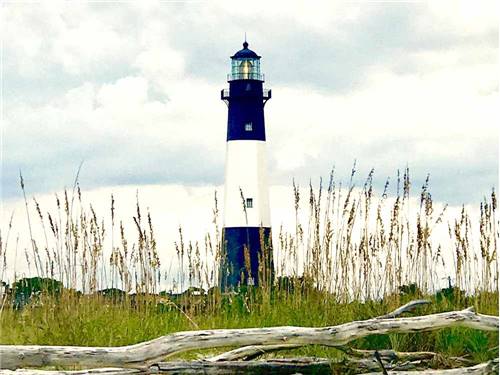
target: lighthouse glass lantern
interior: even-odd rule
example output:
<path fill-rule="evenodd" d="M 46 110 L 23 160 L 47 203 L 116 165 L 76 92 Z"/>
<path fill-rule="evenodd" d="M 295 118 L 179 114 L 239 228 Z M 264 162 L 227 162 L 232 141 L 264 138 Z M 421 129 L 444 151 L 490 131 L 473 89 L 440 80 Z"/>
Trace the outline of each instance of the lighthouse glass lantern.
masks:
<path fill-rule="evenodd" d="M 264 106 L 271 97 L 271 90 L 263 89 L 264 77 L 260 69 L 260 56 L 248 48 L 246 40 L 242 48 L 231 57 L 231 72 L 228 76 L 229 89 L 221 90 L 221 99 L 228 105 L 224 207 L 223 242 L 223 254 L 220 269 L 220 285 L 223 290 L 234 289 L 246 285 L 271 284 L 273 276 L 273 261 L 271 243 L 271 230 L 267 171 L 266 140 L 264 114 Z"/>
<path fill-rule="evenodd" d="M 260 73 L 260 56 L 248 53 L 241 53 L 237 56 L 232 56 L 231 71 L 231 80 L 241 79 L 264 80 Z M 254 52 L 248 49 L 248 43 L 244 42 L 244 46 L 246 45 L 242 51 L 246 50 L 252 52 Z"/>

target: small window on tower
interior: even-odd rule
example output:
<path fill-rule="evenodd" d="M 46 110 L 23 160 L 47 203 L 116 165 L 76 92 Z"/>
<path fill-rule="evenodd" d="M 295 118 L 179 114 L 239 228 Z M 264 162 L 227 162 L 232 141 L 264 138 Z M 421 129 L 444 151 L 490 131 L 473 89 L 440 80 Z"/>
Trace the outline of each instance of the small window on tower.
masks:
<path fill-rule="evenodd" d="M 253 198 L 246 198 L 246 207 L 249 208 L 253 208 Z"/>
<path fill-rule="evenodd" d="M 252 123 L 250 122 L 248 123 L 246 123 L 245 126 L 245 131 L 252 131 L 253 129 Z"/>

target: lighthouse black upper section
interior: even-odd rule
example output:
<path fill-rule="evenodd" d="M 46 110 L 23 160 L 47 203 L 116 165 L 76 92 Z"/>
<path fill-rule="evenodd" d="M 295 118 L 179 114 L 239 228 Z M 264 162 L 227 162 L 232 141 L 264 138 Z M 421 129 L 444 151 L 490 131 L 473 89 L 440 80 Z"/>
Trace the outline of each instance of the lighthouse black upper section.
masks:
<path fill-rule="evenodd" d="M 248 43 L 245 41 L 243 44 L 243 49 L 235 53 L 235 55 L 231 56 L 231 59 L 244 58 L 260 59 L 262 57 L 260 56 L 259 56 L 253 51 L 249 49 L 248 48 Z"/>
<path fill-rule="evenodd" d="M 221 90 L 221 99 L 228 104 L 228 118 L 227 141 L 238 140 L 254 140 L 265 141 L 264 105 L 271 97 L 271 91 L 262 89 L 264 80 L 260 72 L 260 57 L 253 51 L 248 48 L 248 42 L 243 43 L 244 48 L 231 57 L 232 61 L 232 66 L 231 73 L 228 77 L 229 85 L 229 90 Z"/>

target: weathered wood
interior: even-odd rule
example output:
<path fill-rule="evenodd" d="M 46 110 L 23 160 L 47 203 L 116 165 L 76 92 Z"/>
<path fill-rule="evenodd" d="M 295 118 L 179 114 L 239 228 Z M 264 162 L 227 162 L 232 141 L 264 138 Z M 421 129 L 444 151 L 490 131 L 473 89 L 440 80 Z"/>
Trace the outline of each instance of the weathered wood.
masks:
<path fill-rule="evenodd" d="M 378 350 L 379 354 L 387 370 L 396 370 L 400 371 L 417 370 L 424 370 L 438 357 L 437 353 L 431 352 L 400 352 L 392 350 Z M 349 356 L 342 361 L 331 363 L 331 367 L 341 373 L 350 370 L 352 374 L 355 370 L 364 372 L 379 371 L 380 366 L 374 356 L 374 350 L 362 350 L 341 346 L 337 348 L 342 350 Z M 205 359 L 212 362 L 223 361 L 250 360 L 261 355 L 280 350 L 293 349 L 303 346 L 301 345 L 260 345 L 240 348 Z M 463 366 L 471 366 L 471 361 L 460 357 L 456 357 L 446 359 L 446 365 Z"/>
<path fill-rule="evenodd" d="M 413 361 L 418 360 L 431 359 L 435 357 L 437 353 L 431 352 L 400 352 L 390 349 L 377 350 L 382 359 L 389 361 L 395 361 L 400 360 Z M 347 347 L 337 347 L 351 357 L 366 358 L 371 358 L 374 356 L 375 350 L 366 350 L 358 349 Z"/>
<path fill-rule="evenodd" d="M 298 373 L 303 374 L 316 374 L 349 373 L 351 374 L 364 373 L 372 371 L 378 371 L 380 367 L 376 360 L 367 358 L 357 359 L 350 358 L 342 361 L 333 361 L 321 358 L 293 358 L 289 359 L 283 358 L 274 358 L 263 360 L 210 362 L 206 361 L 182 362 L 166 362 L 160 363 L 159 367 L 160 373 L 177 374 L 244 374 L 294 374 Z M 386 369 L 401 370 L 416 369 L 420 368 L 420 363 L 405 362 L 401 364 L 387 364 Z"/>
<path fill-rule="evenodd" d="M 74 370 L 46 370 L 28 369 L 6 370 L 0 370 L 0 375 L 25 375 L 29 374 L 36 375 L 77 375 L 94 374 L 117 375 L 140 374 L 147 374 L 150 372 L 147 370 L 142 370 L 126 368 L 94 368 L 96 369 Z"/>
<path fill-rule="evenodd" d="M 376 317 L 376 319 L 386 319 L 399 317 L 401 315 L 406 312 L 409 312 L 415 309 L 416 307 L 427 304 L 429 304 L 432 302 L 429 300 L 425 300 L 421 299 L 423 300 L 414 300 L 402 306 L 387 314 Z"/>
<path fill-rule="evenodd" d="M 296 349 L 308 344 L 296 344 L 292 345 L 288 344 L 280 344 L 276 345 L 254 345 L 238 348 L 206 359 L 210 361 L 249 360 L 254 359 L 264 354 L 284 350 Z M 375 318 L 373 319 L 380 319 L 395 318 L 406 312 L 409 312 L 422 305 L 431 303 L 431 300 L 413 300 L 389 313 Z M 370 355 L 373 356 L 373 350 Z"/>
<path fill-rule="evenodd" d="M 453 369 L 449 369 L 431 370 L 432 369 L 417 371 L 394 371 L 392 370 L 388 371 L 388 375 L 461 375 L 465 374 L 482 375 L 490 375 L 499 373 L 498 359 L 496 359 L 485 363 L 470 367 L 465 367 Z M 363 373 L 363 375 L 382 375 L 382 372 L 371 372 L 369 373 Z"/>
<path fill-rule="evenodd" d="M 318 374 L 331 374 L 332 370 L 328 359 L 314 358 L 304 358 L 282 359 L 277 358 L 272 360 L 260 361 L 237 361 L 209 362 L 201 360 L 197 361 L 163 362 L 153 365 L 158 368 L 158 373 L 175 374 L 250 374 L 254 375 L 271 374 Z"/>
<path fill-rule="evenodd" d="M 239 348 L 210 357 L 205 359 L 207 361 L 214 362 L 243 360 L 246 361 L 254 359 L 262 355 L 273 352 L 284 350 L 295 349 L 304 346 L 303 344 L 280 344 L 276 345 L 252 345 Z"/>
<path fill-rule="evenodd" d="M 470 366 L 475 363 L 469 359 L 461 357 L 441 357 L 438 353 L 430 352 L 400 352 L 389 349 L 384 350 L 378 350 L 378 352 L 385 364 L 386 363 L 406 362 L 409 363 L 428 363 L 431 361 L 436 361 L 445 365 L 442 367 L 461 367 Z M 346 353 L 351 358 L 367 358 L 365 359 L 373 358 L 375 350 L 366 350 L 356 349 L 344 346 L 345 347 L 337 347 Z"/>
<path fill-rule="evenodd" d="M 13 369 L 23 367 L 39 367 L 49 365 L 60 366 L 111 367 L 139 367 L 151 364 L 166 356 L 190 350 L 228 346 L 268 345 L 287 344 L 316 344 L 330 346 L 344 345 L 353 340 L 373 334 L 404 333 L 435 330 L 447 327 L 465 327 L 498 332 L 499 317 L 477 314 L 471 308 L 465 310 L 448 312 L 416 317 L 392 319 L 374 319 L 350 322 L 336 326 L 319 328 L 297 327 L 280 327 L 212 330 L 179 332 L 138 344 L 120 347 L 93 347 L 0 345 L 1 368 Z"/>
<path fill-rule="evenodd" d="M 214 356 L 204 359 L 211 362 L 244 360 L 245 361 L 254 359 L 262 355 L 278 351 L 294 349 L 304 346 L 302 345 L 257 345 L 255 346 L 248 346 L 236 349 Z M 399 352 L 392 350 L 378 350 L 379 353 L 385 365 L 394 364 L 389 368 L 395 368 L 394 365 L 397 362 L 402 362 L 402 369 L 405 366 L 417 367 L 416 361 L 429 361 L 434 359 L 437 354 L 433 352 Z M 343 346 L 335 347 L 345 352 L 349 357 L 345 360 L 355 365 L 360 365 L 371 370 L 379 368 L 374 356 L 375 350 L 363 350 L 355 349 Z M 461 365 L 467 365 L 470 361 L 460 358 L 454 358 L 453 362 L 457 362 Z"/>
<path fill-rule="evenodd" d="M 268 361 L 226 361 L 222 362 L 192 361 L 180 361 L 164 362 L 153 365 L 151 369 L 145 370 L 110 368 L 104 368 L 72 371 L 42 370 L 27 369 L 21 370 L 0 370 L 0 375 L 23 375 L 27 374 L 40 375 L 73 375 L 94 374 L 117 375 L 158 373 L 163 374 L 285 374 L 320 374 L 342 373 L 346 372 L 367 375 L 381 375 L 382 373 L 376 371 L 379 367 L 375 359 L 365 358 L 339 362 L 331 362 L 327 359 L 319 358 L 295 358 L 291 359 L 275 359 Z M 437 370 L 411 370 L 419 368 L 419 363 L 413 363 L 409 362 L 395 365 L 387 364 L 388 375 L 453 375 L 464 374 L 483 375 L 498 374 L 498 359 L 487 363 L 469 367 L 464 367 L 455 369 Z"/>

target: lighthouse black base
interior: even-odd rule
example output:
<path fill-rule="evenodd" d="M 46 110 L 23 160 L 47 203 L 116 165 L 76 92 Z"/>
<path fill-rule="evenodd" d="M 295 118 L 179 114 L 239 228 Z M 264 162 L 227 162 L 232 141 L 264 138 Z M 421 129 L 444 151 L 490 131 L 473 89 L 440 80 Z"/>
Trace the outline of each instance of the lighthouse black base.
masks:
<path fill-rule="evenodd" d="M 221 274 L 220 287 L 224 290 L 236 289 L 241 286 L 265 284 L 270 282 L 273 278 L 274 269 L 271 243 L 271 228 L 255 227 L 229 227 L 223 229 L 223 242 L 225 257 L 221 265 L 220 276 Z"/>

